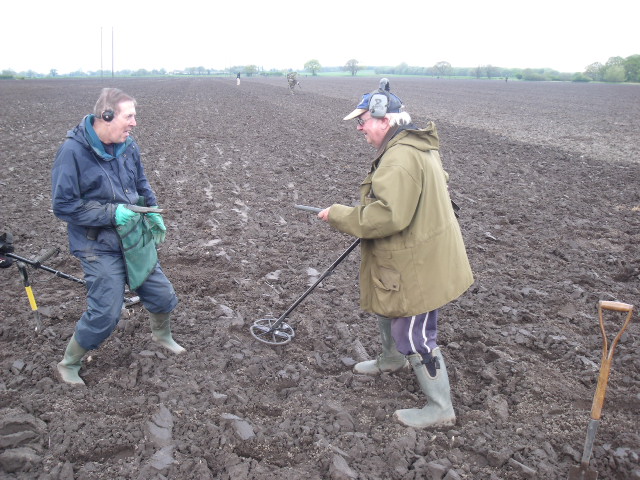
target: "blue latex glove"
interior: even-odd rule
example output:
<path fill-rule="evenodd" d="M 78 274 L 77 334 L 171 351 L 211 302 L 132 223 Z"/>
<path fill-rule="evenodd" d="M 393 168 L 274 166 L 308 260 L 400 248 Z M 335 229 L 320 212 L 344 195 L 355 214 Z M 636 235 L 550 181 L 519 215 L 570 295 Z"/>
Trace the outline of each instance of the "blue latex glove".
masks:
<path fill-rule="evenodd" d="M 126 224 L 133 218 L 140 215 L 138 213 L 134 212 L 126 207 L 127 206 L 123 204 L 119 204 L 116 208 L 115 215 L 114 214 L 116 226 L 121 226 Z"/>
<path fill-rule="evenodd" d="M 149 221 L 150 225 L 150 229 L 153 236 L 154 241 L 157 245 L 165 241 L 166 233 L 166 228 L 161 214 L 157 213 L 147 213 L 146 216 Z M 156 205 L 150 208 L 158 208 Z"/>

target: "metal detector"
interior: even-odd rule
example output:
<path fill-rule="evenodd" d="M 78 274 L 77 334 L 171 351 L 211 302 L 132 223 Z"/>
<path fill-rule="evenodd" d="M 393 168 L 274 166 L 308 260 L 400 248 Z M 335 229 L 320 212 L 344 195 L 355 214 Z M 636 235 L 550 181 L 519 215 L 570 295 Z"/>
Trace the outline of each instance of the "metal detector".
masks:
<path fill-rule="evenodd" d="M 42 265 L 43 262 L 59 253 L 59 248 L 55 247 L 46 252 L 38 258 L 31 260 L 13 253 L 4 253 L 4 256 L 12 259 L 17 260 L 17 265 L 21 272 L 26 268 L 24 264 L 47 271 L 54 274 L 55 276 L 76 282 L 84 285 L 86 282 L 82 279 L 70 275 L 54 269 L 45 265 Z"/>
<path fill-rule="evenodd" d="M 340 257 L 318 278 L 316 282 L 307 289 L 277 320 L 269 317 L 256 320 L 250 327 L 250 332 L 253 337 L 264 343 L 272 345 L 283 345 L 290 342 L 295 335 L 293 328 L 288 324 L 284 322 L 288 316 L 324 279 L 330 275 L 333 271 L 351 252 L 360 242 L 359 238 L 354 241 Z M 294 205 L 298 209 L 314 213 L 319 213 L 323 209 L 299 205 Z"/>
<path fill-rule="evenodd" d="M 56 255 L 60 252 L 59 248 L 55 247 L 50 249 L 40 256 L 33 260 L 28 259 L 11 252 L 3 252 L 4 257 L 16 260 L 16 265 L 22 277 L 24 287 L 28 297 L 30 305 L 35 317 L 35 333 L 39 335 L 42 331 L 42 324 L 36 301 L 31 286 L 27 265 L 29 265 L 35 268 L 39 268 L 54 274 L 56 276 L 85 285 L 85 281 L 75 277 L 46 266 L 41 263 Z"/>
<path fill-rule="evenodd" d="M 42 264 L 47 260 L 54 256 L 58 255 L 61 250 L 57 247 L 53 247 L 38 257 L 32 260 L 14 253 L 13 241 L 13 237 L 9 232 L 0 233 L 0 258 L 11 259 L 9 265 L 3 265 L 3 269 L 10 265 L 13 259 L 22 277 L 24 287 L 28 297 L 31 308 L 34 313 L 35 321 L 35 332 L 38 334 L 42 332 L 42 324 L 36 301 L 31 286 L 27 265 L 37 269 L 41 269 L 53 274 L 58 277 L 84 285 L 87 285 L 85 280 L 54 269 Z M 123 304 L 123 308 L 135 304 L 139 302 L 139 296 L 124 297 Z"/>

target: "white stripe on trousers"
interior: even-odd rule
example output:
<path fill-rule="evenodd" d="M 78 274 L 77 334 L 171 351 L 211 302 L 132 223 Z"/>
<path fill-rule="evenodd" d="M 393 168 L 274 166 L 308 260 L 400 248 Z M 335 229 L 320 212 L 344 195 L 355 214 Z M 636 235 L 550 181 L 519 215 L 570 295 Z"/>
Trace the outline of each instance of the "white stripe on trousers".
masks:
<path fill-rule="evenodd" d="M 427 323 L 429 319 L 430 312 L 426 312 L 424 320 L 422 326 L 421 332 L 422 338 L 422 345 L 427 353 L 431 353 L 431 349 L 427 346 L 428 338 L 426 332 Z M 411 317 L 410 324 L 408 331 L 409 341 L 411 348 L 413 352 L 418 353 L 418 349 L 417 349 L 414 341 L 414 337 L 413 333 L 416 319 L 415 315 Z"/>

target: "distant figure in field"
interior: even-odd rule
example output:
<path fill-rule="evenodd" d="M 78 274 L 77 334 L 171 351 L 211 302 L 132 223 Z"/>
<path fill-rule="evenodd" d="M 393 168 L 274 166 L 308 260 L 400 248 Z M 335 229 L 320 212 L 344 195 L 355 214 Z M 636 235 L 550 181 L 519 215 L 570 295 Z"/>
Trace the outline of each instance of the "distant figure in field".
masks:
<path fill-rule="evenodd" d="M 291 72 L 287 74 L 287 79 L 290 91 L 293 96 L 294 92 L 294 89 L 296 85 L 300 88 L 301 88 L 300 82 L 297 79 L 297 72 Z"/>
<path fill-rule="evenodd" d="M 237 74 L 237 84 L 239 87 L 240 83 L 240 77 L 241 75 L 239 71 Z"/>

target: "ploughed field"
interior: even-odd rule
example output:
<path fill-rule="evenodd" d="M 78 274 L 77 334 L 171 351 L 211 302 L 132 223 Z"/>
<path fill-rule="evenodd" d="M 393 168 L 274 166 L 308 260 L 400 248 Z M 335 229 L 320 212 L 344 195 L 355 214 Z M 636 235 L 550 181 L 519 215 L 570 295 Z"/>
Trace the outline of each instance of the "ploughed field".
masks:
<path fill-rule="evenodd" d="M 70 275 L 83 276 L 78 261 L 68 253 L 65 225 L 50 212 L 50 172 L 54 155 L 67 130 L 89 113 L 103 86 L 118 86 L 138 99 L 138 138 L 149 179 L 166 211 L 167 240 L 159 249 L 160 261 L 181 299 L 173 318 L 174 337 L 188 352 L 175 357 L 151 342 L 147 316 L 139 303 L 128 308 L 112 337 L 85 359 L 81 373 L 88 388 L 61 385 L 52 373 L 85 306 L 83 286 L 38 269 L 28 270 L 44 331 L 34 335 L 34 319 L 17 266 L 0 271 L 0 478 L 15 479 L 403 479 L 565 479 L 582 454 L 603 344 L 596 308 L 598 300 L 614 300 L 640 306 L 640 143 L 640 87 L 618 85 L 391 78 L 391 86 L 420 126 L 433 119 L 439 130 L 443 163 L 450 176 L 451 197 L 462 207 L 460 221 L 476 281 L 464 295 L 441 310 L 440 342 L 448 367 L 458 422 L 453 428 L 424 431 L 405 428 L 391 418 L 396 409 L 423 406 L 424 400 L 411 371 L 374 378 L 352 374 L 352 364 L 380 352 L 376 318 L 358 310 L 358 248 L 288 316 L 296 335 L 287 345 L 269 346 L 253 338 L 248 329 L 257 319 L 280 316 L 354 241 L 293 204 L 325 207 L 335 203 L 353 204 L 374 153 L 350 122 L 341 121 L 365 93 L 378 87 L 378 77 L 300 78 L 301 87 L 291 96 L 285 78 L 236 78 L 0 81 L 0 228 L 14 233 L 16 253 L 30 259 L 55 246 L 62 251 L 45 264 Z M 617 346 L 591 464 L 606 479 L 640 479 L 640 330 L 637 313 Z M 609 342 L 621 325 L 624 314 L 606 314 Z"/>

